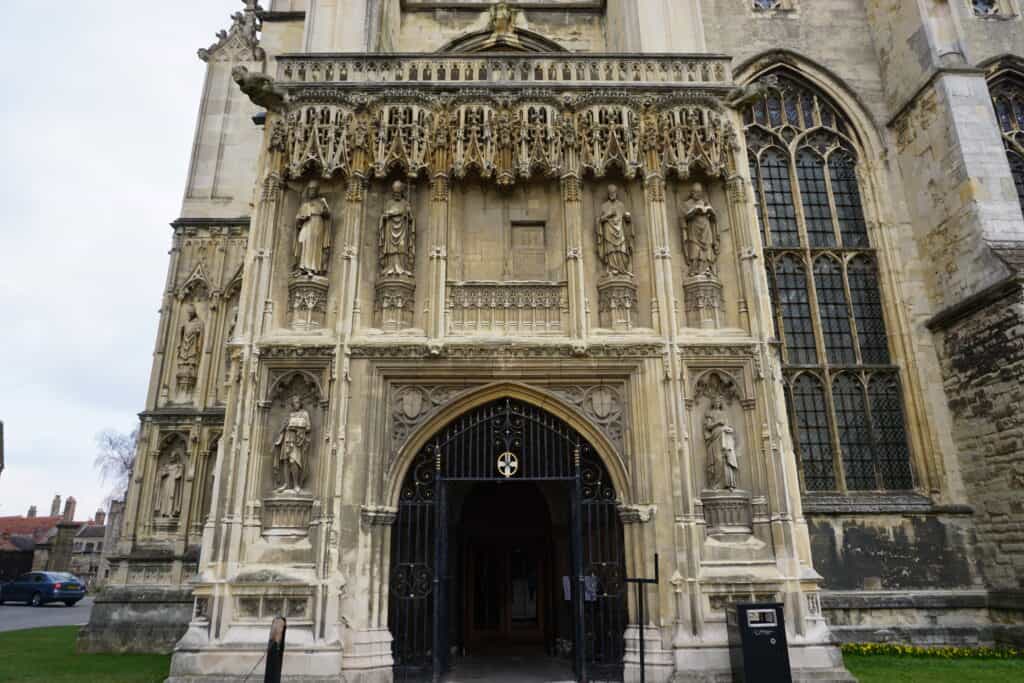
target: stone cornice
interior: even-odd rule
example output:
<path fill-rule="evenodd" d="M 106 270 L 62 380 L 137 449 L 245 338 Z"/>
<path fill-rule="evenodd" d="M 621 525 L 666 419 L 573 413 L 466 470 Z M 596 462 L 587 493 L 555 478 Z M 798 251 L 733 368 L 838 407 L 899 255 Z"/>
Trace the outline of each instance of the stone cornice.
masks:
<path fill-rule="evenodd" d="M 240 216 L 231 218 L 214 218 L 204 217 L 200 218 L 180 217 L 171 222 L 169 225 L 174 228 L 183 227 L 202 227 L 225 226 L 240 226 L 249 227 L 252 218 L 248 216 Z"/>
<path fill-rule="evenodd" d="M 1024 293 L 1024 275 L 1013 275 L 941 311 L 928 320 L 925 325 L 933 333 L 945 330 L 962 320 L 976 313 L 1005 298 Z"/>
<path fill-rule="evenodd" d="M 296 11 L 257 11 L 257 17 L 263 22 L 277 22 L 300 21 L 304 21 L 307 13 L 301 9 Z"/>

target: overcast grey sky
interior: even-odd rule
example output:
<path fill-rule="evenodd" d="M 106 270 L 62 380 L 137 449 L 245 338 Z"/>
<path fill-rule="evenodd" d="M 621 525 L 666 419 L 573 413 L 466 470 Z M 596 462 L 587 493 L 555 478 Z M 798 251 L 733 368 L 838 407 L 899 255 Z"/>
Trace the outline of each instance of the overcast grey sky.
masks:
<path fill-rule="evenodd" d="M 0 478 L 0 515 L 24 514 L 33 503 L 46 515 L 54 493 L 77 498 L 79 520 L 91 516 L 107 494 L 93 467 L 96 433 L 106 427 L 130 432 L 144 403 L 171 234 L 168 223 L 178 217 L 205 68 L 195 51 L 214 42 L 214 32 L 230 26 L 230 14 L 242 6 L 240 0 L 100 0 L 54 4 L 31 0 L 3 0 L 4 20 L 0 25 L 0 181 L 3 217 L 0 238 L 0 419 L 5 422 L 6 468 Z"/>

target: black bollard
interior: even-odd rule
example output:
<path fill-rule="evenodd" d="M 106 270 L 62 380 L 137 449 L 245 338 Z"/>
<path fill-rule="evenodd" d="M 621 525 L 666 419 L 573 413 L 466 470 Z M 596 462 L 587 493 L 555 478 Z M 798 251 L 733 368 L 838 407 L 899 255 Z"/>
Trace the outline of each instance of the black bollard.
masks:
<path fill-rule="evenodd" d="M 273 621 L 271 628 L 266 657 L 266 663 L 264 683 L 281 683 L 287 624 L 285 617 L 278 616 Z"/>

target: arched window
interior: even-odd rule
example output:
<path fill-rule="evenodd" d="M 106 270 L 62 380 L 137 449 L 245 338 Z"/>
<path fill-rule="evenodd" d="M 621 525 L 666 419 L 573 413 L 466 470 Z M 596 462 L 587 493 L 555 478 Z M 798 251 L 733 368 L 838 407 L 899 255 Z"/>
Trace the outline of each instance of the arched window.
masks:
<path fill-rule="evenodd" d="M 1011 172 L 1022 209 L 1024 211 L 1024 78 L 1008 75 L 995 79 L 990 88 L 996 115 L 1007 154 Z"/>
<path fill-rule="evenodd" d="M 792 77 L 777 73 L 774 79 L 761 78 L 765 91 L 745 112 L 744 120 L 759 226 L 765 251 L 777 334 L 782 342 L 788 406 L 805 491 L 907 490 L 913 487 L 898 368 L 892 364 L 883 312 L 876 253 L 869 239 L 857 171 L 858 145 L 844 116 L 826 97 Z"/>

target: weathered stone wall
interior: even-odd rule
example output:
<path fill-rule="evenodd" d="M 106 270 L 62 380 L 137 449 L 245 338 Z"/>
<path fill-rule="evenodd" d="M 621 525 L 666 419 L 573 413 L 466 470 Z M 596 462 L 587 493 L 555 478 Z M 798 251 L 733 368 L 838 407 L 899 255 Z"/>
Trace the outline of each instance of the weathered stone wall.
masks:
<path fill-rule="evenodd" d="M 793 12 L 755 12 L 751 3 L 732 0 L 705 0 L 701 5 L 706 48 L 710 52 L 720 52 L 734 57 L 734 68 L 740 68 L 753 58 L 768 52 L 780 50 L 794 53 L 827 70 L 848 86 L 879 123 L 884 123 L 885 112 L 879 66 L 871 41 L 866 38 L 868 19 L 863 0 L 801 0 Z"/>
<path fill-rule="evenodd" d="M 193 610 L 192 591 L 186 587 L 136 587 L 108 586 L 96 597 L 89 624 L 81 629 L 77 643 L 77 650 L 84 653 L 103 652 L 145 652 L 170 653 L 185 631 Z"/>
<path fill-rule="evenodd" d="M 824 578 L 824 586 L 830 590 L 896 591 L 961 588 L 978 585 L 980 580 L 972 557 L 973 525 L 969 510 L 961 510 L 957 516 L 939 514 L 855 513 L 840 515 L 810 515 L 809 520 L 814 566 Z"/>
<path fill-rule="evenodd" d="M 957 2 L 955 0 L 949 3 L 955 10 L 960 28 L 965 55 L 969 64 L 976 66 L 989 59 L 1005 54 L 1024 55 L 1024 24 L 1022 20 L 1020 0 L 1013 1 L 1017 12 L 1014 16 L 995 18 L 976 17 L 973 13 L 968 2 Z"/>
<path fill-rule="evenodd" d="M 1000 588 L 1019 588 L 1024 586 L 1024 409 L 1024 294 L 1018 284 L 1005 294 L 940 332 L 946 393 L 956 422 L 954 438 L 960 450 L 962 471 L 970 500 L 976 510 L 977 535 L 983 561 L 982 569 L 989 584 Z"/>

